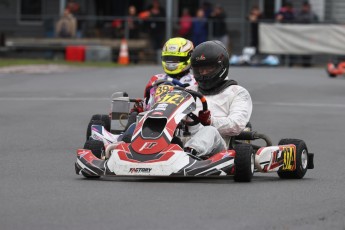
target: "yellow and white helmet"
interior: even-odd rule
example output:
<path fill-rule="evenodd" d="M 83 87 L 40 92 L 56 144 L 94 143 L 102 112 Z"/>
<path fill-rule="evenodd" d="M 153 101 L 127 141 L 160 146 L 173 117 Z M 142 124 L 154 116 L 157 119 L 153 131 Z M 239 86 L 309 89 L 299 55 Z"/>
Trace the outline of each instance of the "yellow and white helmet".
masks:
<path fill-rule="evenodd" d="M 191 56 L 193 49 L 194 51 L 194 46 L 192 42 L 184 38 L 178 37 L 170 39 L 164 44 L 162 52 L 162 65 L 165 73 L 172 77 L 178 77 L 182 74 L 189 70 L 191 66 Z"/>

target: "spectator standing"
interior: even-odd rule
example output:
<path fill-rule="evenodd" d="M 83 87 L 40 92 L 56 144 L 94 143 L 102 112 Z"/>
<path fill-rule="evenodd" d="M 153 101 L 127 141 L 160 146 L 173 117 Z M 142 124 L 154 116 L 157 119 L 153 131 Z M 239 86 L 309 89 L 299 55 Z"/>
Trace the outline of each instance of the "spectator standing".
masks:
<path fill-rule="evenodd" d="M 66 8 L 70 11 L 72 15 L 76 17 L 77 23 L 76 33 L 76 37 L 81 38 L 83 35 L 83 23 L 84 25 L 83 19 L 82 21 L 80 17 L 81 15 L 81 8 L 79 3 L 78 3 L 74 0 L 68 0 L 67 5 L 66 3 Z"/>
<path fill-rule="evenodd" d="M 129 32 L 129 38 L 131 39 L 135 39 L 139 38 L 139 22 L 137 16 L 137 10 L 135 6 L 134 5 L 130 5 L 128 9 L 128 13 L 127 20 Z"/>
<path fill-rule="evenodd" d="M 312 11 L 310 3 L 308 1 L 304 1 L 301 10 L 297 13 L 296 17 L 296 21 L 299 23 L 303 23 L 306 24 L 318 22 L 318 18 L 316 14 Z"/>
<path fill-rule="evenodd" d="M 207 18 L 209 18 L 211 16 L 212 10 L 212 4 L 209 2 L 205 1 L 204 3 L 203 1 L 202 8 L 204 12 L 204 16 Z"/>
<path fill-rule="evenodd" d="M 76 36 L 76 29 L 77 23 L 75 18 L 68 8 L 66 8 L 63 14 L 56 24 L 55 31 L 56 36 L 62 38 L 72 38 Z"/>
<path fill-rule="evenodd" d="M 226 15 L 223 8 L 219 5 L 216 5 L 214 9 L 210 16 L 211 20 L 212 18 L 213 26 L 213 38 L 220 41 L 224 44 L 227 49 L 229 48 L 229 38 L 227 32 L 227 26 L 225 22 Z"/>
<path fill-rule="evenodd" d="M 182 15 L 179 22 L 179 28 L 178 35 L 181 37 L 188 39 L 190 38 L 190 35 L 192 27 L 192 18 L 189 12 L 189 10 L 188 8 L 184 8 L 182 14 Z"/>
<path fill-rule="evenodd" d="M 259 20 L 263 18 L 262 13 L 257 5 L 256 5 L 254 6 L 253 6 L 248 16 L 248 19 L 250 23 L 250 27 L 251 37 L 250 46 L 254 47 L 256 48 L 256 52 L 258 52 L 259 38 L 258 34 L 259 26 Z"/>
<path fill-rule="evenodd" d="M 201 8 L 199 8 L 196 13 L 196 17 L 193 21 L 192 26 L 192 39 L 194 46 L 196 46 L 203 42 L 205 42 L 207 39 L 207 32 L 208 34 L 207 28 L 208 24 L 207 23 L 207 18 L 205 17 L 204 10 Z"/>
<path fill-rule="evenodd" d="M 318 18 L 316 14 L 312 11 L 311 6 L 308 1 L 305 1 L 302 6 L 301 10 L 297 13 L 296 18 L 296 22 L 299 23 L 305 24 L 314 23 L 318 22 Z M 305 67 L 310 67 L 311 65 L 311 58 L 313 58 L 309 55 L 301 55 L 302 62 L 302 66 Z"/>
<path fill-rule="evenodd" d="M 287 2 L 279 11 L 276 15 L 276 21 L 282 23 L 293 23 L 295 20 L 295 13 L 293 8 L 293 4 L 291 2 Z"/>
<path fill-rule="evenodd" d="M 164 8 L 160 6 L 160 4 L 159 0 L 153 0 L 152 4 L 149 8 L 149 32 L 152 44 L 155 51 L 160 50 L 163 45 L 164 38 L 165 32 L 165 10 Z"/>
<path fill-rule="evenodd" d="M 291 2 L 287 2 L 279 11 L 276 15 L 275 20 L 280 23 L 294 23 L 295 21 L 295 14 L 292 3 Z M 281 55 L 282 61 L 283 63 L 287 61 L 288 59 L 288 64 L 291 68 L 295 63 L 296 59 L 296 56 L 294 55 Z"/>

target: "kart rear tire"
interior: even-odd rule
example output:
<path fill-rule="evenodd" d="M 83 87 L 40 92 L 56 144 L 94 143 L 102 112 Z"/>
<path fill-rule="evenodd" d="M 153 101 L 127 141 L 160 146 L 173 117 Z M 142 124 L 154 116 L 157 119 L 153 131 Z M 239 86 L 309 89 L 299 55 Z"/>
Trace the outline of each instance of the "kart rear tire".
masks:
<path fill-rule="evenodd" d="M 105 129 L 109 132 L 110 132 L 110 128 L 111 124 L 110 117 L 108 115 L 104 114 L 96 114 L 94 115 L 93 115 L 88 125 L 86 135 L 86 140 L 88 140 L 91 135 L 91 126 L 94 125 L 100 125 L 104 126 Z"/>
<path fill-rule="evenodd" d="M 94 140 L 90 139 L 91 140 L 87 140 L 84 145 L 84 149 L 87 149 L 92 151 L 92 152 L 97 158 L 102 159 L 103 156 L 104 158 L 105 148 L 103 142 L 98 140 Z"/>
<path fill-rule="evenodd" d="M 247 144 L 236 144 L 234 148 L 234 149 L 236 153 L 234 164 L 235 162 L 235 168 L 234 181 L 239 182 L 250 182 L 253 176 L 254 172 L 255 153 L 253 148 L 251 145 Z"/>
<path fill-rule="evenodd" d="M 308 150 L 306 145 L 304 141 L 299 139 L 283 139 L 279 141 L 278 145 L 282 145 L 293 144 L 296 146 L 296 167 L 295 171 L 286 171 L 278 172 L 278 176 L 283 179 L 302 179 L 306 173 L 308 168 Z"/>

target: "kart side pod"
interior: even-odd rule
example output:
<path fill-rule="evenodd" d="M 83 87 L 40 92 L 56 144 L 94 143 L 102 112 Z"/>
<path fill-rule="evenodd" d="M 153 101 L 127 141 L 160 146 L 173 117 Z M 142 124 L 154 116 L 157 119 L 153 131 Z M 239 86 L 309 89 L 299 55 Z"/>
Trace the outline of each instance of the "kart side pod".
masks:
<path fill-rule="evenodd" d="M 313 162 L 313 158 L 314 154 L 308 153 L 306 149 L 302 151 L 298 152 L 296 150 L 296 146 L 292 144 L 287 144 L 289 145 L 284 145 L 263 147 L 258 150 L 255 157 L 255 166 L 256 170 L 264 173 L 271 172 L 289 172 L 295 171 L 298 167 L 302 167 L 306 172 L 306 169 L 313 169 L 314 167 Z"/>

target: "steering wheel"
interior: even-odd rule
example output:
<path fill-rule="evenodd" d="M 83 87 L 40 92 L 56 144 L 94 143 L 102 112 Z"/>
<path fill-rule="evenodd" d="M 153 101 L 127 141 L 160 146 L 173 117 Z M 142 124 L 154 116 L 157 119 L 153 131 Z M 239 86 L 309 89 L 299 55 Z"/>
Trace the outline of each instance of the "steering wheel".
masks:
<path fill-rule="evenodd" d="M 208 110 L 208 106 L 207 101 L 204 95 L 198 92 L 191 90 L 176 86 L 175 85 L 174 89 L 184 90 L 185 91 L 192 95 L 195 98 L 193 99 L 199 98 L 202 104 L 202 111 L 204 111 L 204 112 Z M 196 125 L 200 123 L 198 116 L 191 112 L 192 113 L 187 114 L 187 116 L 191 118 L 194 121 L 188 121 L 185 123 L 189 126 L 193 126 Z"/>

